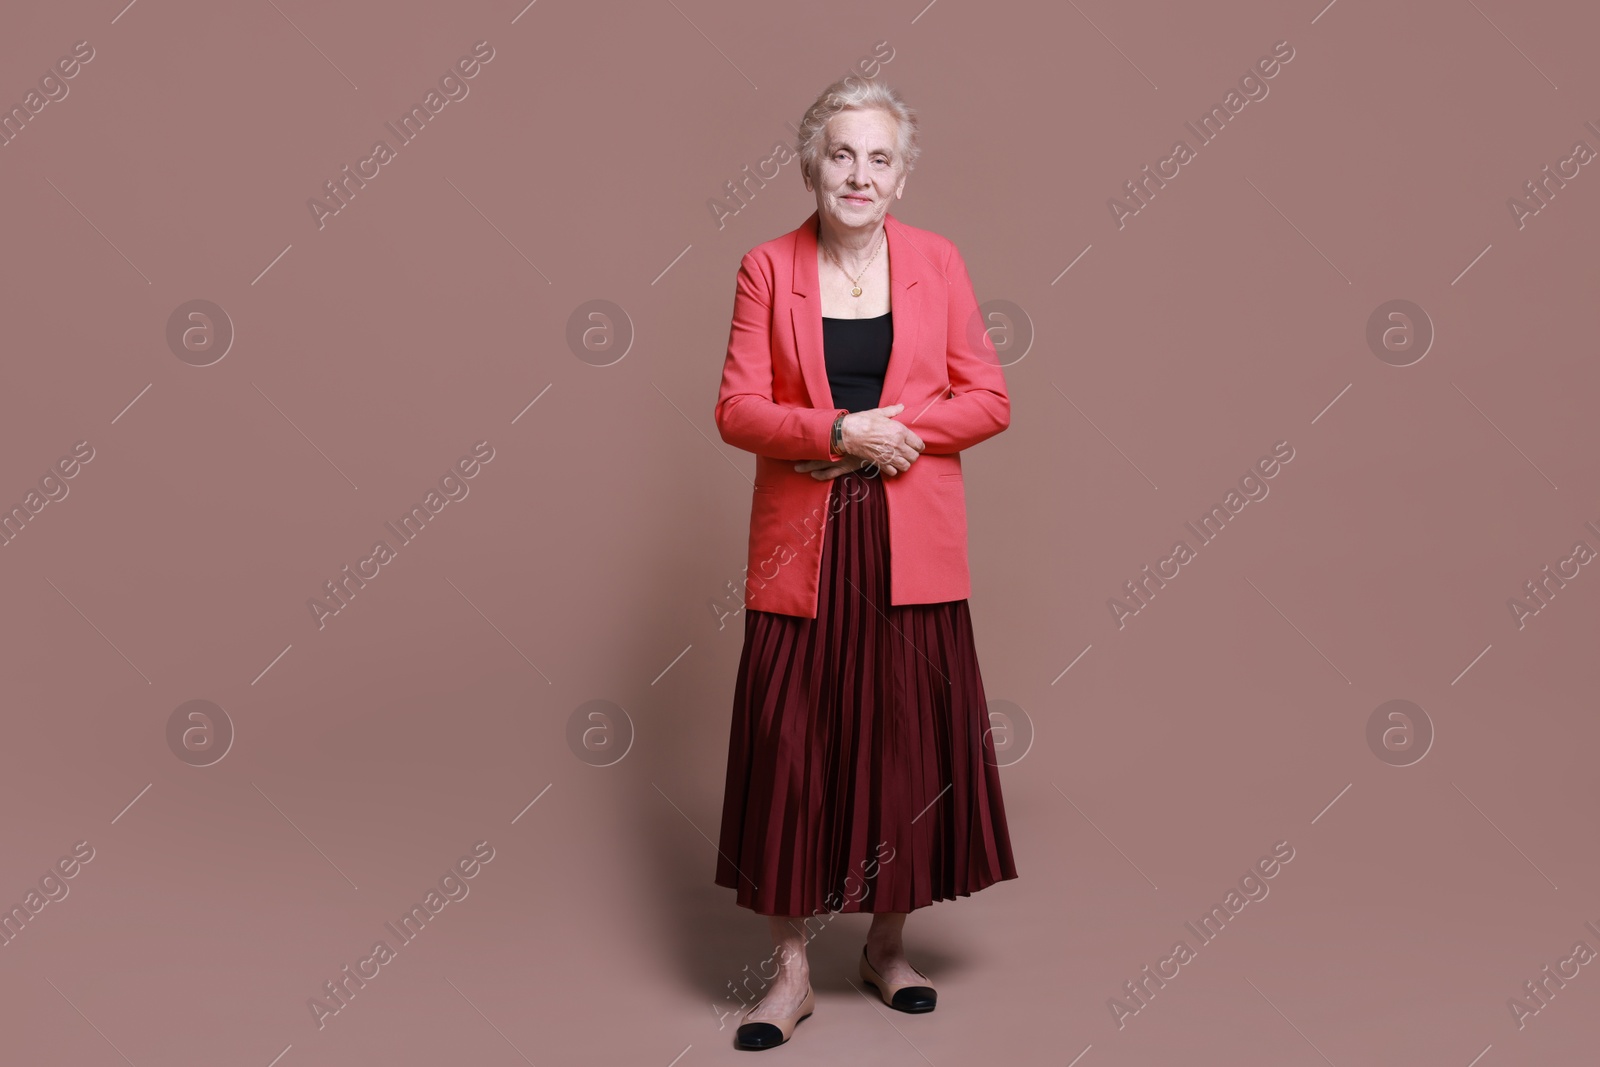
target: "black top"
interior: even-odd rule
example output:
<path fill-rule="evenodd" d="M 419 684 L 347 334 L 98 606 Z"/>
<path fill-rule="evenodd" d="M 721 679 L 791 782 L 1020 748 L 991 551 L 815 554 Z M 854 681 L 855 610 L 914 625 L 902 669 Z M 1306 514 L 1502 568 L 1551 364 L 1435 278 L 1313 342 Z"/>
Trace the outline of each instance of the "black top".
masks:
<path fill-rule="evenodd" d="M 826 367 L 834 406 L 854 412 L 878 407 L 893 340 L 893 325 L 891 312 L 878 317 L 847 319 L 822 317 Z"/>

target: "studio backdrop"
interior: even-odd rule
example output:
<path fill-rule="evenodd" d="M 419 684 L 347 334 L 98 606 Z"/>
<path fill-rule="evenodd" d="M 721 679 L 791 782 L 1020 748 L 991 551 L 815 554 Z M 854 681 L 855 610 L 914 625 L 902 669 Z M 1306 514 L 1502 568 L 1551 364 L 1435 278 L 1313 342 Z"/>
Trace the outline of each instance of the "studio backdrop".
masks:
<path fill-rule="evenodd" d="M 990 353 L 1009 397 L 1008 426 L 971 449 L 919 458 L 960 474 L 972 636 L 982 667 L 985 762 L 1002 788 L 1016 876 L 912 914 L 906 950 L 939 987 L 937 1013 L 894 1013 L 855 974 L 866 915 L 822 913 L 806 925 L 816 1012 L 774 1056 L 816 1064 L 1554 1065 L 1591 1062 L 1599 1035 L 1600 864 L 1595 851 L 1600 508 L 1595 240 L 1600 219 L 1600 13 L 1577 0 L 1503 0 L 746 4 L 726 0 L 381 2 L 72 0 L 0 12 L 0 309 L 0 600 L 5 604 L 0 798 L 0 1062 L 23 1065 L 706 1064 L 734 1058 L 733 1030 L 771 977 L 767 925 L 715 880 L 736 681 L 750 612 L 749 533 L 765 481 L 757 454 L 725 438 L 715 414 L 745 256 L 813 215 L 796 145 L 802 115 L 825 86 L 843 77 L 891 85 L 919 116 L 920 154 L 891 217 L 952 244 L 971 279 L 972 312 L 941 335 Z"/>

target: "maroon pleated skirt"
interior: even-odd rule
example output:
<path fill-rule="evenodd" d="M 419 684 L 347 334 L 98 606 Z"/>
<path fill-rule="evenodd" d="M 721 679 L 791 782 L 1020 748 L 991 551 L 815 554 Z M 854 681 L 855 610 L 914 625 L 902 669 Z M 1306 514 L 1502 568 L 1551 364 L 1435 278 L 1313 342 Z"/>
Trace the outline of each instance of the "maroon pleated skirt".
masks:
<path fill-rule="evenodd" d="M 871 469 L 834 478 L 824 533 L 817 618 L 748 610 L 735 690 L 715 884 L 736 889 L 738 904 L 765 915 L 801 916 L 832 912 L 904 912 L 971 893 L 1016 875 L 967 601 L 891 606 L 887 501 L 881 476 Z"/>

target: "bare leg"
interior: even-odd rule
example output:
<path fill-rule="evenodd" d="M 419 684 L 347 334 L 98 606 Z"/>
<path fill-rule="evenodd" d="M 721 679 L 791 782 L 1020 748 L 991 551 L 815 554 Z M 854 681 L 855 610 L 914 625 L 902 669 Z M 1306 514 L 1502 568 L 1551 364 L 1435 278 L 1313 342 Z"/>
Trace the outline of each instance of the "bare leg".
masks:
<path fill-rule="evenodd" d="M 771 916 L 769 926 L 775 950 L 772 960 L 777 966 L 778 973 L 759 1003 L 741 1018 L 741 1022 L 776 1021 L 792 1014 L 799 1006 L 809 987 L 809 965 L 806 953 L 806 938 L 801 917 Z"/>
<path fill-rule="evenodd" d="M 889 984 L 919 984 L 924 980 L 911 966 L 904 953 L 902 935 L 907 913 L 875 913 L 868 933 L 866 946 L 869 962 Z"/>

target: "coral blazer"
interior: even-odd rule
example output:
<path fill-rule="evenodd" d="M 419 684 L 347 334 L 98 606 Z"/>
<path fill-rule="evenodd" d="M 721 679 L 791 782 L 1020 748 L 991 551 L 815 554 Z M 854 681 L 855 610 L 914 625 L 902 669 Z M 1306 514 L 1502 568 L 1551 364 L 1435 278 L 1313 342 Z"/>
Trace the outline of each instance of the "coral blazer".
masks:
<path fill-rule="evenodd" d="M 817 256 L 818 213 L 814 212 L 798 229 L 759 245 L 743 256 L 738 273 L 730 336 L 714 417 L 723 441 L 756 454 L 746 577 L 746 608 L 816 618 L 821 554 L 832 482 L 793 469 L 796 461 L 845 458 L 830 451 L 830 432 L 836 415 L 825 364 Z M 894 339 L 878 406 L 906 405 L 894 418 L 909 425 L 926 446 L 905 473 L 882 477 L 889 517 L 891 605 L 966 600 L 970 592 L 965 501 L 960 453 L 1009 427 L 1010 402 L 996 350 L 984 326 L 963 258 L 951 240 L 900 221 L 891 213 L 886 216 Z"/>

